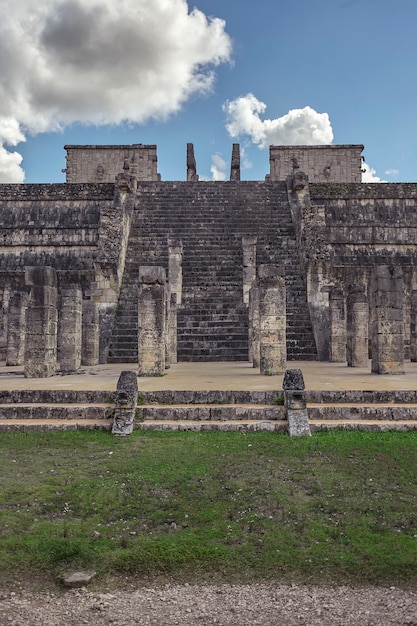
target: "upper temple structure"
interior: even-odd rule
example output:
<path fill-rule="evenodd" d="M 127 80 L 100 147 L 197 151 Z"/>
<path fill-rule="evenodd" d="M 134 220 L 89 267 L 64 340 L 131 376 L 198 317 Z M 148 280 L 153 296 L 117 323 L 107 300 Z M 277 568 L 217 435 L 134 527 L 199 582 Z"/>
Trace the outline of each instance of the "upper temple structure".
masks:
<path fill-rule="evenodd" d="M 184 181 L 162 181 L 158 172 L 156 145 L 137 144 L 122 146 L 67 146 L 66 184 L 0 184 L 0 292 L 3 300 L 0 324 L 0 359 L 11 365 L 21 365 L 27 377 L 43 377 L 101 363 L 138 363 L 138 375 L 160 375 L 176 361 L 250 361 L 264 374 L 282 374 L 288 361 L 313 360 L 344 362 L 350 367 L 369 366 L 374 373 L 402 373 L 405 359 L 417 360 L 417 184 L 361 183 L 363 145 L 295 146 L 270 146 L 270 170 L 263 181 L 241 181 L 239 144 L 233 144 L 229 182 L 199 181 L 193 145 L 187 144 Z"/>

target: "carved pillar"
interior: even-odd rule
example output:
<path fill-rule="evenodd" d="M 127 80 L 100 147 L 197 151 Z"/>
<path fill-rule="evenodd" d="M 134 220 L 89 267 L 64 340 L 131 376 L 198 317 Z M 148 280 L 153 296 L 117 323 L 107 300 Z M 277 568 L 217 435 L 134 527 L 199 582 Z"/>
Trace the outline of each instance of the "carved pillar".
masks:
<path fill-rule="evenodd" d="M 404 373 L 404 331 L 403 308 L 403 280 L 401 268 L 392 266 L 375 266 L 371 282 L 372 330 L 372 372 L 378 374 L 395 374 Z"/>
<path fill-rule="evenodd" d="M 286 363 L 286 299 L 285 280 L 282 270 L 275 266 L 269 265 L 264 265 L 259 267 L 259 275 L 258 279 L 259 289 L 260 347 L 260 368 L 261 374 L 272 375 L 281 374 L 285 371 Z"/>
<path fill-rule="evenodd" d="M 51 267 L 25 267 L 25 283 L 30 287 L 30 291 L 26 316 L 26 337 L 24 359 L 24 373 L 26 377 L 41 378 L 53 376 L 56 372 L 57 342 L 57 282 L 56 271 Z"/>
<path fill-rule="evenodd" d="M 171 293 L 170 296 L 169 308 L 168 317 L 168 350 L 170 363 L 173 364 L 177 363 L 177 297 L 177 293 Z"/>
<path fill-rule="evenodd" d="M 311 432 L 309 424 L 304 381 L 303 375 L 301 369 L 289 369 L 284 372 L 283 386 L 286 414 L 288 422 L 288 428 L 290 436 L 311 436 Z"/>
<path fill-rule="evenodd" d="M 252 286 L 256 280 L 256 249 L 257 237 L 253 236 L 244 236 L 242 239 L 243 263 L 243 300 L 247 305 L 249 302 L 249 293 Z"/>
<path fill-rule="evenodd" d="M 169 291 L 176 294 L 177 299 L 176 301 L 179 306 L 182 302 L 182 270 L 183 248 L 182 240 L 168 238 L 168 275 Z"/>
<path fill-rule="evenodd" d="M 345 300 L 343 290 L 339 288 L 333 288 L 329 293 L 329 357 L 331 362 L 346 362 L 346 340 L 347 342 L 346 331 Z"/>
<path fill-rule="evenodd" d="M 410 322 L 410 360 L 413 362 L 417 362 L 417 290 L 413 290 L 411 294 L 411 299 Z"/>
<path fill-rule="evenodd" d="M 123 370 L 119 376 L 115 398 L 115 406 L 114 419 L 112 427 L 112 435 L 126 436 L 131 434 L 133 430 L 135 413 L 137 401 L 138 388 L 137 379 L 135 372 L 128 370 Z"/>
<path fill-rule="evenodd" d="M 360 287 L 351 287 L 348 294 L 346 303 L 347 313 L 347 347 L 346 351 L 347 363 L 348 367 L 366 367 L 368 363 L 368 334 L 369 312 L 367 297 Z"/>
<path fill-rule="evenodd" d="M 231 166 L 230 177 L 230 181 L 240 181 L 240 144 L 233 144 L 232 151 Z"/>
<path fill-rule="evenodd" d="M 88 366 L 97 365 L 99 362 L 99 312 L 97 302 L 90 300 L 84 300 L 82 304 L 82 342 L 81 363 Z"/>
<path fill-rule="evenodd" d="M 187 143 L 187 182 L 194 182 L 198 181 L 198 177 L 196 169 L 196 162 L 194 154 L 194 147 L 192 143 Z"/>
<path fill-rule="evenodd" d="M 69 286 L 62 289 L 60 313 L 58 320 L 58 359 L 61 372 L 72 372 L 76 371 L 80 368 L 81 362 L 82 328 L 82 289 L 78 286 Z"/>
<path fill-rule="evenodd" d="M 140 266 L 139 272 L 138 315 L 138 376 L 146 376 L 163 375 L 165 370 L 165 360 L 166 340 L 165 336 L 166 318 L 166 275 L 163 267 L 155 266 Z"/>
<path fill-rule="evenodd" d="M 249 361 L 252 361 L 253 367 L 256 368 L 260 367 L 260 335 L 259 312 L 259 290 L 255 283 L 252 287 L 249 293 Z"/>
<path fill-rule="evenodd" d="M 25 340 L 26 330 L 26 311 L 28 300 L 28 295 L 23 292 L 12 292 L 9 302 L 7 326 L 7 346 L 6 365 L 10 366 L 23 365 L 24 361 Z"/>

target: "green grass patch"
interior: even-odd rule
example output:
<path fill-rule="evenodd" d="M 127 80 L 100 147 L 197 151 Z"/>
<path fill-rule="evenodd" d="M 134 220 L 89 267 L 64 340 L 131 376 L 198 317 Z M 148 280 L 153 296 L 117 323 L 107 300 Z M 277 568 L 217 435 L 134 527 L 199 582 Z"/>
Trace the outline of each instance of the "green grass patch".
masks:
<path fill-rule="evenodd" d="M 103 577 L 110 575 L 151 579 L 165 576 L 178 581 L 245 582 L 265 580 L 322 584 L 393 585 L 417 589 L 417 478 L 416 473 L 417 433 L 328 432 L 316 434 L 309 438 L 296 438 L 270 433 L 191 433 L 135 432 L 130 438 L 115 438 L 105 432 L 74 432 L 1 434 L 0 445 L 0 575 L 3 580 L 41 576 L 55 577 L 75 567 L 93 568 Z"/>

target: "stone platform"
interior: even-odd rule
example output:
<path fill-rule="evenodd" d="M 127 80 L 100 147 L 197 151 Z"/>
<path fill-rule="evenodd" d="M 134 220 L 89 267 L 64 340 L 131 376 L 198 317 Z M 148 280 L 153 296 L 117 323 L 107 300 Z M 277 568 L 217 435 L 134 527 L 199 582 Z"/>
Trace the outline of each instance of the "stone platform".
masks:
<path fill-rule="evenodd" d="M 178 363 L 167 370 L 164 377 L 138 377 L 139 396 L 136 427 L 141 429 L 190 430 L 245 430 L 286 431 L 285 413 L 282 404 L 282 375 L 263 376 L 247 362 L 214 362 L 208 363 Z M 288 362 L 287 367 L 301 368 L 304 376 L 311 431 L 332 428 L 357 428 L 373 430 L 408 430 L 417 428 L 417 363 L 406 362 L 404 375 L 379 375 L 370 373 L 370 368 L 349 368 L 345 365 L 323 362 Z M 23 368 L 0 366 L 0 431 L 94 428 L 110 429 L 113 409 L 113 396 L 121 370 L 136 370 L 136 364 L 112 364 L 85 367 L 76 374 L 59 375 L 42 379 L 24 378 Z"/>

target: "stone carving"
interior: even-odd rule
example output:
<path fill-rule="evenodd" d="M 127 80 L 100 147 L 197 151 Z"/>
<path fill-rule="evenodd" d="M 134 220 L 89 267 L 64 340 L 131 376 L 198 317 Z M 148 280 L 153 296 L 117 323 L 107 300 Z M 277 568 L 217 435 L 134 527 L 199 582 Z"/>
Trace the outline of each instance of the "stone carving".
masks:
<path fill-rule="evenodd" d="M 147 376 L 164 375 L 166 361 L 166 277 L 164 267 L 140 266 L 139 272 L 138 315 L 138 376 Z"/>
<path fill-rule="evenodd" d="M 288 424 L 289 434 L 292 436 L 311 436 L 306 403 L 305 385 L 303 375 L 301 369 L 286 369 L 283 381 L 284 398 Z"/>
<path fill-rule="evenodd" d="M 283 274 L 283 270 L 275 266 L 263 265 L 259 269 L 258 277 L 259 299 L 260 369 L 261 374 L 270 375 L 282 374 L 286 366 L 286 301 L 285 278 Z"/>
<path fill-rule="evenodd" d="M 112 434 L 120 436 L 126 436 L 131 434 L 133 430 L 135 413 L 137 401 L 138 388 L 137 379 L 135 372 L 127 370 L 123 370 L 120 375 L 118 381 L 114 400 L 115 404 L 114 419 L 112 429 Z"/>

